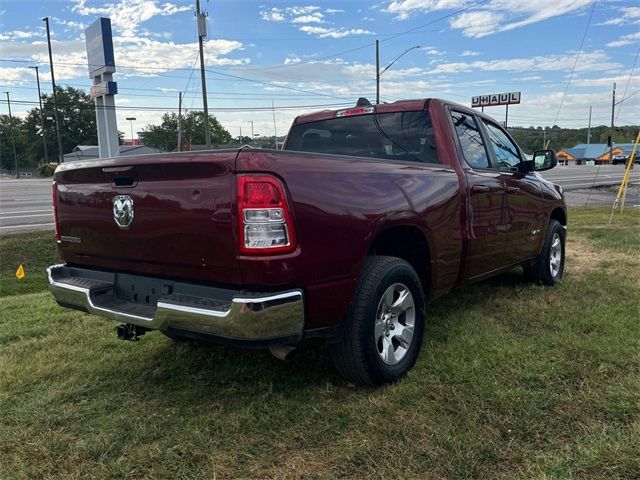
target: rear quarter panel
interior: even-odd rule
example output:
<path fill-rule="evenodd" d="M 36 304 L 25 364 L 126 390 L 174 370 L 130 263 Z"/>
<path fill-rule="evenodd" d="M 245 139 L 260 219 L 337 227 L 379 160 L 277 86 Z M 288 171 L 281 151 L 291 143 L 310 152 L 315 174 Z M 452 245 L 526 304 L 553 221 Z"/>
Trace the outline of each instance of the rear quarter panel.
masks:
<path fill-rule="evenodd" d="M 307 290 L 308 328 L 333 325 L 341 320 L 353 296 L 356 281 L 370 246 L 379 233 L 396 226 L 414 226 L 423 232 L 430 247 L 433 290 L 446 290 L 454 284 L 459 272 L 461 241 L 458 176 L 450 166 L 432 165 L 285 151 L 244 151 L 237 157 L 237 173 L 274 173 L 285 181 L 290 197 L 299 248 L 291 254 L 271 257 L 240 257 L 239 261 L 243 284 L 248 285 L 297 285 Z"/>

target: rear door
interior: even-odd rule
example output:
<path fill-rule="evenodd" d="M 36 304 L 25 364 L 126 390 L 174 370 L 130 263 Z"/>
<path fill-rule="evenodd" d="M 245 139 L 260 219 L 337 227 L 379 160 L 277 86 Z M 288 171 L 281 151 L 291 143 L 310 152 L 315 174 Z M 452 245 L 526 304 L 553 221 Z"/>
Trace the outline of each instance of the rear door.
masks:
<path fill-rule="evenodd" d="M 481 132 L 481 128 L 474 115 L 459 111 L 452 111 L 451 115 L 461 150 L 463 154 L 466 174 L 470 197 L 470 237 L 465 279 L 472 279 L 509 264 L 504 255 L 507 237 L 505 221 L 506 205 L 505 183 L 499 171 L 492 168 L 490 157 Z"/>
<path fill-rule="evenodd" d="M 492 161 L 504 182 L 506 187 L 506 214 L 507 244 L 504 256 L 512 263 L 519 262 L 527 258 L 535 256 L 540 250 L 544 225 L 544 209 L 541 200 L 541 188 L 538 178 L 532 173 L 526 174 L 518 171 L 518 166 L 522 161 L 521 152 L 505 130 L 495 123 L 482 119 L 487 134 L 488 144 L 493 157 Z"/>
<path fill-rule="evenodd" d="M 235 160 L 237 151 L 220 153 L 204 152 L 116 158 L 61 166 L 56 173 L 57 207 L 60 231 L 60 249 L 64 260 L 68 263 L 164 276 L 230 283 L 240 283 L 239 269 L 237 263 L 237 244 L 232 214 L 235 195 Z M 132 210 L 124 213 L 126 226 L 119 225 L 115 213 L 124 209 Z"/>

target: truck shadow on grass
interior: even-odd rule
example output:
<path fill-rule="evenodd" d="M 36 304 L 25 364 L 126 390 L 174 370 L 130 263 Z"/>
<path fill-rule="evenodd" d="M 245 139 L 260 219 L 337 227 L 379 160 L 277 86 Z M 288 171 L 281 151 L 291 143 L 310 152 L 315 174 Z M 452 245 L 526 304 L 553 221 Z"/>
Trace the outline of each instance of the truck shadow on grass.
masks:
<path fill-rule="evenodd" d="M 197 397 L 189 396 L 193 402 L 198 396 L 207 401 L 212 393 L 242 391 L 245 395 L 267 390 L 284 393 L 299 390 L 348 386 L 331 366 L 328 348 L 322 340 L 304 340 L 286 361 L 277 360 L 265 349 L 258 350 L 238 348 L 212 343 L 192 341 L 174 342 L 157 333 L 152 333 L 142 340 L 154 344 L 153 353 L 136 367 L 144 379 L 135 386 L 143 390 L 169 388 L 174 391 L 184 388 L 191 390 Z M 523 279 L 521 271 L 513 271 L 483 282 L 460 289 L 434 301 L 428 308 L 425 341 L 445 344 L 453 333 L 446 331 L 446 327 L 470 310 L 489 310 L 504 297 L 512 297 L 518 292 L 532 287 Z M 125 370 L 132 368 L 127 359 L 120 364 Z M 423 344 L 422 357 L 429 347 Z"/>

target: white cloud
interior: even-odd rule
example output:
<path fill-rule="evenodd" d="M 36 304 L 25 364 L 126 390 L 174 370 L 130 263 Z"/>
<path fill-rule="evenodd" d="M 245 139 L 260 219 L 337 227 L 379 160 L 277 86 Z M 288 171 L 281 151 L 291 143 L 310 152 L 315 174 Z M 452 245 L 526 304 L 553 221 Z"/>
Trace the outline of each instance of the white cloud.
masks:
<path fill-rule="evenodd" d="M 463 13 L 451 19 L 450 24 L 453 29 L 461 29 L 466 37 L 480 37 L 503 31 L 510 30 L 551 18 L 573 12 L 577 12 L 591 4 L 593 0 L 538 0 L 534 1 L 512 0 L 493 0 L 472 10 Z M 463 0 L 394 0 L 381 10 L 384 12 L 392 14 L 399 20 L 405 20 L 416 14 L 424 14 L 440 10 L 450 10 L 470 5 L 470 3 Z M 515 17 L 521 20 L 514 21 Z"/>
<path fill-rule="evenodd" d="M 620 9 L 619 17 L 612 18 L 597 25 L 608 26 L 617 25 L 636 24 L 640 24 L 640 7 L 625 7 Z"/>
<path fill-rule="evenodd" d="M 270 9 L 261 10 L 259 13 L 262 20 L 272 22 L 310 23 L 324 23 L 323 17 L 324 17 L 320 7 L 311 5 L 307 6 L 295 6 L 283 8 L 274 7 Z M 335 13 L 335 11 L 328 11 L 332 9 L 328 9 L 324 13 Z"/>
<path fill-rule="evenodd" d="M 307 15 L 303 15 L 295 17 L 290 20 L 291 23 L 326 23 L 322 19 L 322 14 L 317 12 Z"/>
<path fill-rule="evenodd" d="M 371 31 L 363 29 L 328 28 L 312 26 L 302 26 L 300 31 L 313 35 L 317 38 L 343 38 L 348 36 L 365 35 L 374 35 L 375 33 Z"/>
<path fill-rule="evenodd" d="M 98 7 L 91 7 L 86 5 L 86 0 L 73 0 L 75 4 L 71 7 L 72 12 L 76 13 L 83 16 L 106 16 L 111 18 L 112 24 L 115 30 L 126 36 L 134 36 L 138 33 L 138 29 L 141 24 L 157 16 L 170 16 L 182 12 L 192 11 L 192 6 L 178 6 L 168 2 L 162 3 L 158 0 L 121 0 Z"/>
<path fill-rule="evenodd" d="M 0 78 L 2 78 L 2 83 L 6 85 L 12 85 L 34 80 L 35 74 L 33 70 L 26 67 L 0 67 Z"/>
<path fill-rule="evenodd" d="M 482 53 L 475 51 L 469 50 L 465 50 L 459 55 L 463 57 L 476 56 L 478 56 Z"/>
<path fill-rule="evenodd" d="M 152 76 L 179 68 L 191 68 L 198 48 L 197 42 L 185 44 L 161 41 L 143 37 L 125 37 L 115 36 L 113 40 L 116 52 L 116 66 L 120 76 Z M 52 41 L 54 56 L 56 78 L 63 80 L 81 77 L 88 78 L 85 40 L 81 40 Z M 48 55 L 46 41 L 18 42 L 14 40 L 1 43 L 0 48 L 6 58 L 27 58 L 35 63 L 48 64 Z M 242 49 L 242 43 L 223 39 L 206 40 L 207 65 L 244 65 L 250 62 L 248 58 L 230 58 L 226 56 Z"/>
<path fill-rule="evenodd" d="M 286 65 L 296 64 L 302 62 L 301 58 L 297 57 L 287 57 L 284 62 L 285 66 Z"/>
<path fill-rule="evenodd" d="M 335 9 L 329 8 L 324 11 L 328 14 L 344 13 L 346 11 L 341 9 Z"/>
<path fill-rule="evenodd" d="M 576 53 L 572 52 L 567 54 L 542 56 L 535 56 L 528 58 L 519 58 L 484 61 L 462 62 L 445 63 L 437 65 L 430 73 L 435 74 L 449 74 L 462 72 L 485 71 L 503 71 L 526 72 L 549 71 L 566 71 L 573 65 Z M 611 62 L 603 51 L 582 52 L 579 61 L 576 67 L 576 71 L 599 71 L 622 67 L 617 63 Z"/>
<path fill-rule="evenodd" d="M 281 22 L 285 21 L 285 15 L 279 10 L 281 9 L 273 8 L 270 10 L 266 10 L 260 11 L 260 15 L 262 20 L 266 21 L 275 22 Z"/>
<path fill-rule="evenodd" d="M 614 48 L 633 44 L 640 41 L 640 32 L 629 34 L 621 37 L 617 40 L 612 42 L 607 43 L 606 46 Z"/>
<path fill-rule="evenodd" d="M 458 8 L 464 4 L 464 0 L 394 0 L 383 9 L 383 11 L 394 15 L 397 20 L 405 20 L 414 14 L 419 13 L 427 13 L 438 10 Z"/>

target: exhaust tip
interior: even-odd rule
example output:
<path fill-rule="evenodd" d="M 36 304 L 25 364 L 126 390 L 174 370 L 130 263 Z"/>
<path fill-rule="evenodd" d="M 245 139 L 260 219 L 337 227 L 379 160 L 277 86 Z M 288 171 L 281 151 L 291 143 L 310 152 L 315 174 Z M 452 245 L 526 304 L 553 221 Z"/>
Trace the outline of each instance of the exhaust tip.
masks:
<path fill-rule="evenodd" d="M 272 355 L 279 360 L 285 361 L 289 354 L 297 348 L 289 345 L 273 345 L 269 346 L 269 350 Z"/>

